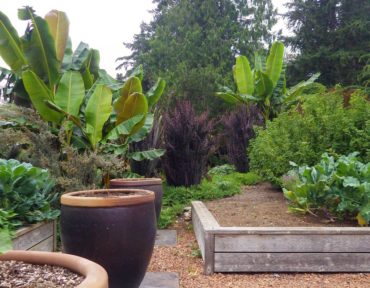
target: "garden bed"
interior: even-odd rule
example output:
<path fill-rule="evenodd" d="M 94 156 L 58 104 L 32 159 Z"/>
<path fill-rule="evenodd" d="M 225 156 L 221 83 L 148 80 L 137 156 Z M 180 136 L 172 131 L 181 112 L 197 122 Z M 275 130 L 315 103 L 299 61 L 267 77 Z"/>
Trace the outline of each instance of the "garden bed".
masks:
<path fill-rule="evenodd" d="M 273 197 L 284 197 L 270 188 L 266 189 L 266 183 L 249 189 L 258 191 L 269 190 L 270 195 L 262 195 L 246 202 L 251 207 L 250 211 L 245 207 L 239 211 L 236 202 L 229 206 L 224 202 L 233 201 L 229 199 L 219 200 L 216 205 L 218 217 L 221 223 L 225 223 L 226 219 L 233 219 L 246 218 L 238 223 L 232 222 L 228 226 L 220 225 L 204 203 L 197 201 L 192 203 L 192 212 L 194 229 L 204 262 L 204 273 L 209 274 L 216 272 L 359 272 L 370 271 L 370 228 L 348 227 L 338 226 L 334 223 L 323 223 L 319 218 L 286 214 L 287 207 L 283 200 L 278 200 Z M 279 209 L 271 205 L 280 201 L 286 207 L 279 215 Z M 260 204 L 270 209 L 261 209 L 260 214 L 257 213 Z M 242 195 L 237 195 L 238 203 L 242 206 L 241 199 Z M 220 216 L 222 210 L 228 217 Z M 236 217 L 229 217 L 233 212 Z M 273 216 L 268 216 L 270 212 Z"/>
<path fill-rule="evenodd" d="M 20 229 L 16 231 L 15 237 L 12 244 L 14 250 L 25 250 L 42 251 L 51 252 L 56 250 L 56 224 L 55 220 L 50 222 L 46 222 L 34 224 Z"/>

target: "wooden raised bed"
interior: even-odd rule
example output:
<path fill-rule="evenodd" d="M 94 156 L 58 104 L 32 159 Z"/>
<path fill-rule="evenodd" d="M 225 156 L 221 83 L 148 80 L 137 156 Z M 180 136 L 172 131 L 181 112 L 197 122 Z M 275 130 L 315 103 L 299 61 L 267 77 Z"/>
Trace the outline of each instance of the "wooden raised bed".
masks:
<path fill-rule="evenodd" d="M 26 250 L 41 251 L 45 251 L 49 252 L 56 251 L 56 220 L 51 222 L 46 222 L 34 224 L 17 230 L 15 237 L 13 240 L 13 250 Z"/>
<path fill-rule="evenodd" d="M 217 272 L 370 272 L 370 228 L 350 227 L 221 227 L 205 205 L 199 201 L 193 201 L 192 206 L 192 220 L 195 233 L 200 249 L 204 263 L 204 274 L 210 274 Z"/>

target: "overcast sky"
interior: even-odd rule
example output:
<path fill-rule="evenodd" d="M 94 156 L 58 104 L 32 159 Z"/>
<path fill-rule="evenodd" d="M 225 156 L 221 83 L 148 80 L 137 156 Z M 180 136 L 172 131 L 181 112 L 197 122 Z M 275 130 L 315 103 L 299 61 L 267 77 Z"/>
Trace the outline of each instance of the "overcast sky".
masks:
<path fill-rule="evenodd" d="M 0 10 L 8 16 L 20 35 L 22 36 L 26 26 L 26 21 L 19 20 L 17 16 L 17 9 L 26 5 L 31 6 L 36 10 L 36 14 L 43 17 L 48 12 L 53 9 L 60 10 L 66 12 L 70 22 L 70 35 L 74 48 L 82 41 L 88 43 L 91 47 L 100 50 L 100 67 L 107 70 L 110 75 L 115 76 L 116 58 L 130 54 L 130 51 L 123 46 L 122 42 L 131 42 L 134 34 L 140 33 L 140 24 L 143 22 L 149 22 L 152 18 L 151 14 L 148 12 L 154 8 L 151 0 L 133 0 L 127 1 L 114 0 L 92 1 L 70 0 L 0 0 Z M 282 6 L 288 0 L 271 0 L 281 13 Z M 0 60 L 0 65 L 5 66 L 1 59 Z M 279 26 L 284 25 L 279 22 Z"/>

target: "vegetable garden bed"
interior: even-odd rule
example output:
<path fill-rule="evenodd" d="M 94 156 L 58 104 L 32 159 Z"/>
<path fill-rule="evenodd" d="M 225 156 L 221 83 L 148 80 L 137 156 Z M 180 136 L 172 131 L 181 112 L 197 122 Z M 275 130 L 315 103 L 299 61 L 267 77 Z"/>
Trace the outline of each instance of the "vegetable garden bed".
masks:
<path fill-rule="evenodd" d="M 370 272 L 370 228 L 342 227 L 221 227 L 204 204 L 196 200 L 192 204 L 192 220 L 195 233 L 201 252 L 204 263 L 204 274 L 211 274 L 215 272 Z"/>
<path fill-rule="evenodd" d="M 55 220 L 50 222 L 45 222 L 34 224 L 30 226 L 22 228 L 16 231 L 15 237 L 13 240 L 13 250 L 26 250 L 41 251 L 45 251 L 49 252 L 56 251 L 56 224 Z"/>

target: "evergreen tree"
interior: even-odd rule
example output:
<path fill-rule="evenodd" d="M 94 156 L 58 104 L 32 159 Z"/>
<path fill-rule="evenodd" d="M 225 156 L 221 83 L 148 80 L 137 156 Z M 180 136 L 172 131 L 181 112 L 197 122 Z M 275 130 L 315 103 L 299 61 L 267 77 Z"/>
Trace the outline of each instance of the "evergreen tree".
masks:
<path fill-rule="evenodd" d="M 223 84 L 229 84 L 233 81 L 230 69 L 234 63 L 234 56 L 240 53 L 250 55 L 254 51 L 265 47 L 272 42 L 271 28 L 275 23 L 275 11 L 270 0 L 176 0 L 153 0 L 158 4 L 154 12 L 154 20 L 149 24 L 142 24 L 140 33 L 134 36 L 134 42 L 125 44 L 132 52 L 131 56 L 119 58 L 122 62 L 120 66 L 131 67 L 142 64 L 146 73 L 146 81 L 151 81 L 159 76 L 165 78 L 168 84 L 167 97 L 161 98 L 172 103 L 172 99 L 182 97 L 191 100 L 200 111 L 209 108 L 214 110 L 225 104 L 211 95 L 217 90 L 216 83 Z"/>
<path fill-rule="evenodd" d="M 369 52 L 370 48 L 370 0 L 294 0 L 286 5 L 290 9 L 287 15 L 288 22 L 295 35 L 287 39 L 292 48 L 298 55 L 288 67 L 288 79 L 297 82 L 315 72 L 321 72 L 320 82 L 330 86 L 339 83 L 346 85 L 355 84 L 364 64 L 361 60 L 361 56 Z"/>

